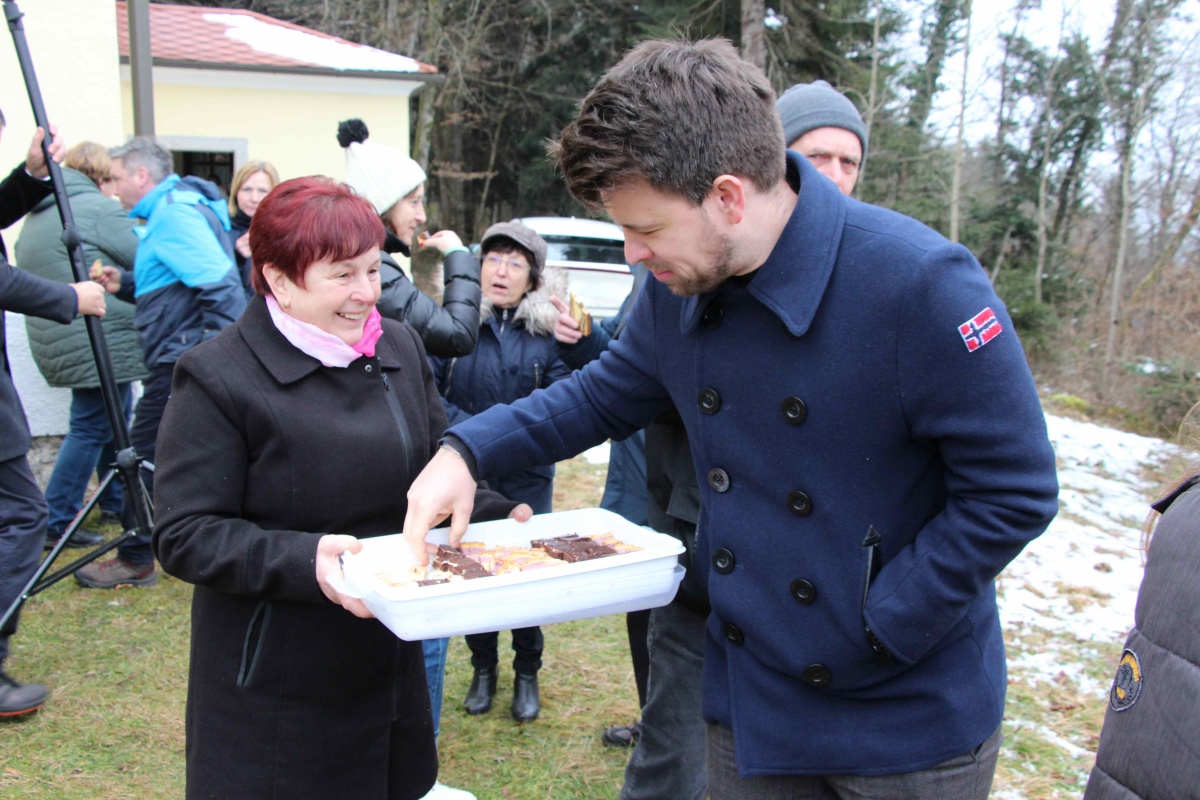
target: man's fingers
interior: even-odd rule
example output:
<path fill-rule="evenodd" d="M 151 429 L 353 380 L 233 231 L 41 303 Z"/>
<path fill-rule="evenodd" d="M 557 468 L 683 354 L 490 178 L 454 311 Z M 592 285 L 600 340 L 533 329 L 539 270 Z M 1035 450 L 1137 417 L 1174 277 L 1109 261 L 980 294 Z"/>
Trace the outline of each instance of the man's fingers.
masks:
<path fill-rule="evenodd" d="M 468 524 L 469 524 L 472 505 L 460 505 L 455 507 L 454 511 L 451 517 L 450 532 L 450 544 L 457 547 L 465 535 Z"/>
<path fill-rule="evenodd" d="M 549 300 L 560 313 L 569 314 L 569 306 L 562 300 L 556 296 L 551 295 Z"/>

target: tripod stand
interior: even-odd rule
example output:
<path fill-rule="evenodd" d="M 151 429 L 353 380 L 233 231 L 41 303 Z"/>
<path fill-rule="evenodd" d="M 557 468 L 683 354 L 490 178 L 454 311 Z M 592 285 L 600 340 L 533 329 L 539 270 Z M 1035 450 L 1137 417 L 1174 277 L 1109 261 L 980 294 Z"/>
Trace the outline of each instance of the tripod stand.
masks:
<path fill-rule="evenodd" d="M 118 546 L 122 539 L 140 535 L 149 536 L 152 526 L 151 502 L 140 476 L 140 468 L 154 468 L 138 456 L 132 445 L 103 328 L 98 317 L 86 316 L 84 320 L 98 374 L 102 396 L 117 453 L 116 462 L 101 479 L 99 488 L 91 495 L 50 552 L 44 558 L 19 595 L 0 617 L 0 630 L 4 627 L 28 598 L 70 575 Z M 106 543 L 50 575 L 46 575 L 71 537 L 97 502 L 100 495 L 116 478 L 121 480 L 135 517 L 135 528 L 124 532 L 122 537 Z M 85 264 L 81 239 L 75 224 L 61 170 L 49 153 L 50 138 L 48 134 L 42 146 L 63 228 L 62 240 L 70 257 L 73 276 L 78 283 L 89 280 Z M 29 97 L 36 124 L 48 133 L 50 127 L 21 22 L 22 14 L 13 0 L 5 0 L 4 8 Z"/>

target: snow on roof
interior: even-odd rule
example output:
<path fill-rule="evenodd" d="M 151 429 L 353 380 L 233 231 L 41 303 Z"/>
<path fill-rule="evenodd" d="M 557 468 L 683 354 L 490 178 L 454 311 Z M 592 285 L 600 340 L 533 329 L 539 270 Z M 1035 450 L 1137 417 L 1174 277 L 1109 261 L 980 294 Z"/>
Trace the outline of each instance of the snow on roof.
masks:
<path fill-rule="evenodd" d="M 234 68 L 281 67 L 330 71 L 391 73 L 397 76 L 436 73 L 437 68 L 409 57 L 366 46 L 250 11 L 160 4 L 150 4 L 151 56 L 157 61 L 218 65 Z M 126 2 L 116 2 L 120 56 L 129 56 L 128 20 Z"/>

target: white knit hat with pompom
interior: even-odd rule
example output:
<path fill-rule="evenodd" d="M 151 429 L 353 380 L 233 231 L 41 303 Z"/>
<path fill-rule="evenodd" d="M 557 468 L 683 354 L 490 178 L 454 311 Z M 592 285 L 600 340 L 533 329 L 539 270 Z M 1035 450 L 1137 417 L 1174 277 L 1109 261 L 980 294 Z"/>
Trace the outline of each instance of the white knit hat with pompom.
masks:
<path fill-rule="evenodd" d="M 369 131 L 361 119 L 352 119 L 338 123 L 338 143 L 346 150 L 346 169 L 345 182 L 372 204 L 381 216 L 400 200 L 412 192 L 426 180 L 426 175 L 418 163 L 400 150 L 368 140 Z"/>

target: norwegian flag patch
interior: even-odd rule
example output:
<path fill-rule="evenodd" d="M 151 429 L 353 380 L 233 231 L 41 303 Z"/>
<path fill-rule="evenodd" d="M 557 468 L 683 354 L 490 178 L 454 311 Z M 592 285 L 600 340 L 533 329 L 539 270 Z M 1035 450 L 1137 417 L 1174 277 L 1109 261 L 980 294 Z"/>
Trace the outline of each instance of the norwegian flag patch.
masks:
<path fill-rule="evenodd" d="M 1001 334 L 1003 330 L 1002 326 L 991 308 L 987 307 L 972 318 L 959 326 L 958 330 L 968 350 L 974 352 Z"/>

